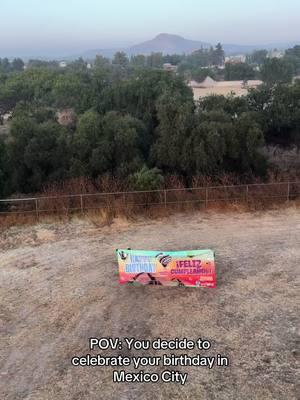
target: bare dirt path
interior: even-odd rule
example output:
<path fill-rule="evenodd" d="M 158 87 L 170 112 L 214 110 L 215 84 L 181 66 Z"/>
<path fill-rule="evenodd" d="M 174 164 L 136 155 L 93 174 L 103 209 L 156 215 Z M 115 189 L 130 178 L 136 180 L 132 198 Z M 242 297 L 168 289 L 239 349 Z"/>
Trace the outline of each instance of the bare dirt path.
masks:
<path fill-rule="evenodd" d="M 297 360 L 299 345 L 299 277 L 300 255 L 300 210 L 288 209 L 263 213 L 225 214 L 202 214 L 178 215 L 159 221 L 138 222 L 130 224 L 124 221 L 117 221 L 111 227 L 99 228 L 86 221 L 66 224 L 39 225 L 35 227 L 13 228 L 0 232 L 0 318 L 1 340 L 0 359 L 0 398 L 7 400 L 23 399 L 30 400 L 169 399 L 262 399 L 296 399 L 296 383 L 299 378 Z M 212 349 L 205 355 L 221 353 L 230 357 L 231 367 L 213 369 L 189 367 L 174 368 L 190 373 L 186 386 L 175 384 L 112 384 L 112 368 L 75 368 L 70 365 L 71 356 L 88 354 L 88 338 L 92 336 L 134 337 L 144 339 L 186 337 L 193 339 L 200 337 L 212 340 Z M 118 247 L 163 250 L 215 248 L 218 276 L 218 289 L 199 289 L 148 287 L 138 288 L 119 286 L 114 251 Z M 129 355 L 141 355 L 136 350 Z"/>

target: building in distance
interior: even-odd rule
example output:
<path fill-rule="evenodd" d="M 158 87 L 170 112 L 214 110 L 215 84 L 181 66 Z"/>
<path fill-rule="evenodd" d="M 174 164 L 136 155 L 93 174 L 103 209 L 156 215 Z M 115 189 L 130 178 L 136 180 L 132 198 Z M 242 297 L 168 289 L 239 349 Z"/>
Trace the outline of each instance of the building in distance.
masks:
<path fill-rule="evenodd" d="M 232 94 L 236 96 L 242 96 L 247 95 L 249 88 L 256 88 L 263 83 L 261 80 L 235 81 L 222 81 L 218 82 L 208 76 L 203 82 L 190 81 L 188 84 L 192 89 L 194 94 L 194 99 L 197 100 L 206 97 L 210 95 L 222 95 L 226 96 Z"/>
<path fill-rule="evenodd" d="M 164 63 L 163 66 L 163 70 L 171 72 L 177 72 L 177 66 L 175 65 L 170 64 L 172 63 Z"/>
<path fill-rule="evenodd" d="M 277 49 L 269 51 L 268 56 L 267 54 L 267 58 L 272 58 L 270 59 L 275 58 L 280 59 L 284 57 L 285 52 L 284 51 L 276 50 Z"/>
<path fill-rule="evenodd" d="M 225 64 L 227 63 L 232 64 L 236 64 L 245 63 L 246 61 L 246 55 L 240 54 L 242 55 L 237 55 L 225 57 Z"/>

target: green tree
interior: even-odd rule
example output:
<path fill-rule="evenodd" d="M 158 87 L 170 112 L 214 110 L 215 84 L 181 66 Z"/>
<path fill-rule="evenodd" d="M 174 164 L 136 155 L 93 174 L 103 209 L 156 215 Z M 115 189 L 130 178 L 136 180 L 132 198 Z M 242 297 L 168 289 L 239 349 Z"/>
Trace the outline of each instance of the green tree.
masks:
<path fill-rule="evenodd" d="M 155 167 L 156 168 L 149 169 L 145 164 L 141 169 L 132 175 L 130 177 L 130 181 L 132 186 L 134 190 L 146 191 L 155 190 L 160 188 L 164 181 L 164 179 L 159 169 Z"/>
<path fill-rule="evenodd" d="M 8 185 L 7 168 L 7 156 L 6 147 L 4 142 L 0 137 L 0 199 L 5 193 Z"/>
<path fill-rule="evenodd" d="M 1 59 L 0 57 L 0 72 L 5 73 L 7 73 L 11 71 L 11 66 L 9 61 L 8 58 L 5 58 Z"/>
<path fill-rule="evenodd" d="M 125 52 L 120 52 L 119 50 L 114 56 L 113 61 L 112 59 L 112 64 L 120 66 L 124 68 L 126 68 L 128 66 L 129 62 L 129 60 Z"/>
<path fill-rule="evenodd" d="M 230 138 L 230 134 L 233 130 L 231 118 L 222 111 L 210 111 L 212 112 L 198 113 L 195 116 L 193 127 L 191 134 L 187 139 L 184 144 L 181 151 L 182 155 L 182 161 L 187 174 L 191 176 L 199 174 L 209 175 L 222 170 L 223 162 L 227 149 L 227 138 Z"/>
<path fill-rule="evenodd" d="M 233 81 L 236 80 L 245 80 L 254 79 L 255 77 L 255 72 L 253 68 L 249 65 L 245 63 L 240 63 L 236 64 L 226 63 L 225 66 L 225 80 Z"/>
<path fill-rule="evenodd" d="M 221 44 L 222 43 L 218 43 L 215 48 L 213 52 L 212 53 L 212 64 L 216 66 L 220 66 L 224 65 L 225 57 L 225 53 Z"/>
<path fill-rule="evenodd" d="M 91 86 L 91 78 L 88 72 L 78 72 L 66 71 L 65 73 L 58 75 L 56 80 L 53 86 L 53 97 L 55 101 L 56 106 L 60 108 L 75 108 L 78 112 L 82 112 L 87 109 L 91 107 L 92 102 L 91 95 L 92 91 Z"/>
<path fill-rule="evenodd" d="M 194 127 L 190 136 L 184 145 L 182 153 L 185 167 L 189 175 L 201 174 L 210 175 L 223 172 L 255 173 L 258 174 L 265 172 L 265 167 L 264 158 L 260 154 L 259 150 L 263 143 L 263 134 L 258 124 L 253 120 L 253 116 L 248 113 L 243 113 L 234 119 L 229 115 L 223 111 L 219 111 L 201 112 L 196 115 Z"/>
<path fill-rule="evenodd" d="M 300 45 L 297 45 L 290 49 L 287 49 L 285 54 L 284 59 L 285 61 L 293 66 L 293 73 L 296 75 L 300 74 Z"/>
<path fill-rule="evenodd" d="M 79 58 L 67 64 L 66 70 L 69 71 L 81 73 L 85 73 L 87 70 L 87 62 L 81 57 L 79 57 Z"/>
<path fill-rule="evenodd" d="M 88 111 L 80 118 L 74 139 L 74 158 L 72 161 L 72 175 L 82 175 L 97 176 L 101 174 L 108 173 L 114 176 L 125 176 L 135 171 L 140 165 L 142 157 L 139 147 L 139 135 L 143 136 L 144 127 L 143 123 L 129 115 L 122 115 L 116 112 L 107 112 L 103 118 L 94 111 Z"/>
<path fill-rule="evenodd" d="M 93 110 L 89 110 L 84 113 L 80 118 L 74 137 L 74 157 L 72 160 L 71 170 L 71 174 L 74 176 L 92 175 L 94 171 L 91 167 L 91 159 L 93 151 L 101 140 L 101 137 L 103 133 L 101 123 L 101 119 L 99 114 Z"/>
<path fill-rule="evenodd" d="M 102 127 L 103 133 L 95 148 L 92 153 L 91 160 L 91 164 L 95 172 L 100 173 L 107 172 L 114 176 L 126 176 L 135 171 L 141 166 L 142 159 L 141 153 L 138 145 L 139 143 L 139 135 L 142 135 L 145 128 L 142 122 L 129 115 L 122 115 L 116 112 L 109 112 L 104 117 L 102 121 Z"/>
<path fill-rule="evenodd" d="M 158 100 L 156 106 L 157 110 L 158 126 L 156 130 L 157 139 L 153 146 L 152 155 L 156 165 L 163 168 L 167 171 L 173 173 L 184 173 L 184 168 L 182 167 L 183 155 L 182 150 L 192 127 L 194 106 L 193 102 L 184 102 L 179 93 L 173 93 L 169 90 L 162 94 Z"/>
<path fill-rule="evenodd" d="M 26 81 L 25 75 L 18 73 L 13 73 L 7 78 L 2 86 L 0 93 L 0 109 L 2 109 L 4 113 L 12 111 L 13 109 L 19 101 L 33 101 L 34 95 L 34 90 L 33 85 Z"/>
<path fill-rule="evenodd" d="M 140 54 L 141 55 L 136 55 L 131 57 L 130 62 L 134 67 L 138 67 L 141 68 L 146 66 L 146 57 L 144 55 Z"/>
<path fill-rule="evenodd" d="M 67 163 L 69 158 L 65 138 L 64 130 L 55 122 L 46 122 L 42 124 L 38 124 L 32 119 L 26 116 L 20 116 L 13 119 L 11 130 L 11 140 L 8 146 L 8 152 L 12 189 L 14 191 L 28 192 L 40 190 L 47 181 L 62 179 L 66 177 L 68 167 Z"/>
<path fill-rule="evenodd" d="M 251 63 L 259 65 L 262 65 L 265 61 L 267 57 L 268 53 L 268 51 L 266 50 L 257 50 L 255 51 L 246 58 L 248 58 L 248 62 Z"/>
<path fill-rule="evenodd" d="M 11 66 L 12 70 L 15 71 L 23 71 L 24 67 L 25 64 L 24 64 L 23 60 L 19 58 L 16 58 L 12 61 Z"/>
<path fill-rule="evenodd" d="M 110 60 L 108 58 L 104 57 L 101 55 L 97 55 L 94 62 L 94 67 L 97 69 L 106 69 L 110 67 Z"/>
<path fill-rule="evenodd" d="M 268 143 L 277 144 L 289 147 L 293 145 L 300 147 L 300 82 L 299 82 L 294 85 L 289 86 L 287 85 L 280 85 L 275 87 L 272 91 L 271 100 L 265 108 L 264 107 L 262 118 L 264 118 L 264 127 L 266 140 Z"/>
<path fill-rule="evenodd" d="M 266 84 L 271 85 L 283 83 L 288 83 L 292 81 L 293 73 L 293 66 L 285 60 L 283 59 L 271 58 L 273 59 L 266 59 L 261 69 L 261 75 L 263 80 Z"/>
<path fill-rule="evenodd" d="M 255 121 L 251 113 L 243 113 L 235 122 L 235 140 L 236 146 L 235 153 L 236 151 L 235 163 L 232 164 L 232 171 L 251 172 L 257 175 L 265 175 L 267 165 L 264 157 L 259 151 L 264 143 L 264 137 L 263 132 L 260 127 Z"/>
<path fill-rule="evenodd" d="M 293 56 L 299 58 L 300 58 L 300 45 L 297 45 L 292 48 L 286 50 L 285 54 L 288 56 Z"/>
<path fill-rule="evenodd" d="M 209 48 L 211 49 L 200 49 L 195 51 L 190 55 L 185 57 L 185 59 L 181 62 L 185 64 L 185 68 L 187 69 L 191 69 L 193 67 L 207 67 L 211 65 L 212 64 L 212 60 L 213 48 Z"/>
<path fill-rule="evenodd" d="M 147 55 L 147 66 L 153 68 L 161 68 L 163 65 L 163 57 L 162 53 L 158 52 L 153 52 L 155 53 L 151 53 L 148 57 Z"/>
<path fill-rule="evenodd" d="M 207 77 L 211 77 L 212 79 L 216 79 L 216 75 L 213 69 L 209 68 L 195 68 L 197 69 L 193 70 L 191 75 L 193 80 L 197 81 L 198 82 L 202 82 Z"/>
<path fill-rule="evenodd" d="M 178 65 L 185 59 L 185 55 L 183 54 L 168 54 L 163 56 L 163 63 L 171 63 L 173 65 Z"/>
<path fill-rule="evenodd" d="M 50 105 L 53 101 L 53 91 L 56 74 L 53 70 L 42 68 L 34 68 L 21 72 L 11 72 L 2 85 L 0 84 L 0 108 L 4 109 L 7 112 L 12 111 L 16 106 L 20 102 L 31 104 L 33 106 Z"/>
<path fill-rule="evenodd" d="M 203 112 L 217 111 L 222 111 L 231 116 L 231 118 L 235 118 L 241 114 L 241 113 L 249 111 L 249 107 L 248 100 L 244 97 L 235 96 L 231 94 L 227 96 L 219 95 L 211 95 L 204 98 L 200 100 L 198 104 L 199 110 Z"/>
<path fill-rule="evenodd" d="M 157 111 L 157 101 L 163 94 L 167 92 L 172 96 L 179 96 L 182 102 L 194 105 L 193 98 L 193 94 L 191 90 L 180 76 L 173 75 L 160 70 L 142 70 L 137 72 L 135 76 L 131 79 L 119 82 L 115 82 L 104 90 L 101 97 L 102 103 L 101 108 L 103 113 L 110 111 L 118 111 L 125 114 L 129 114 L 138 119 L 143 121 L 146 127 L 143 137 L 140 137 L 140 148 L 142 149 L 144 157 L 148 160 L 149 150 L 156 139 L 155 130 L 158 124 Z"/>

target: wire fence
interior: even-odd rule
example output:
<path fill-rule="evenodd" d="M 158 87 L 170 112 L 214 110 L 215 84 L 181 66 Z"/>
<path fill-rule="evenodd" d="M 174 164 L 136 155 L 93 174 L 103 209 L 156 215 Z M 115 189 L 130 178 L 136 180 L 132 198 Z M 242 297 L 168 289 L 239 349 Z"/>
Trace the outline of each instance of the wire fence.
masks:
<path fill-rule="evenodd" d="M 17 214 L 29 214 L 34 215 L 38 218 L 44 214 L 60 214 L 79 213 L 83 214 L 90 210 L 95 210 L 108 209 L 112 210 L 125 209 L 133 209 L 137 207 L 148 208 L 157 206 L 166 208 L 178 205 L 193 205 L 203 207 L 207 207 L 213 203 L 241 203 L 254 204 L 258 202 L 268 203 L 281 202 L 286 202 L 300 198 L 300 182 L 284 182 L 282 183 L 256 184 L 242 185 L 200 187 L 192 188 L 168 189 L 145 191 L 117 192 L 111 193 L 97 193 L 71 194 L 51 196 L 43 196 L 27 198 L 4 199 L 0 201 L 0 216 L 5 216 Z"/>

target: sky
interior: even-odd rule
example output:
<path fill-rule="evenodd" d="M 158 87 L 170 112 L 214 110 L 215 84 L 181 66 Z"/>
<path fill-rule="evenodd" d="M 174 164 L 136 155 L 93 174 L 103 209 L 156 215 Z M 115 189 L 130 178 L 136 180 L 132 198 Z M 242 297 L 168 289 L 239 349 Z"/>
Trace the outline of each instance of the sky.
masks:
<path fill-rule="evenodd" d="M 160 33 L 178 34 L 187 38 L 211 43 L 258 44 L 300 42 L 300 0 L 205 0 L 91 0 L 0 0 L 0 56 L 45 55 L 71 55 L 77 52 L 93 49 L 125 47 L 150 39 Z"/>

